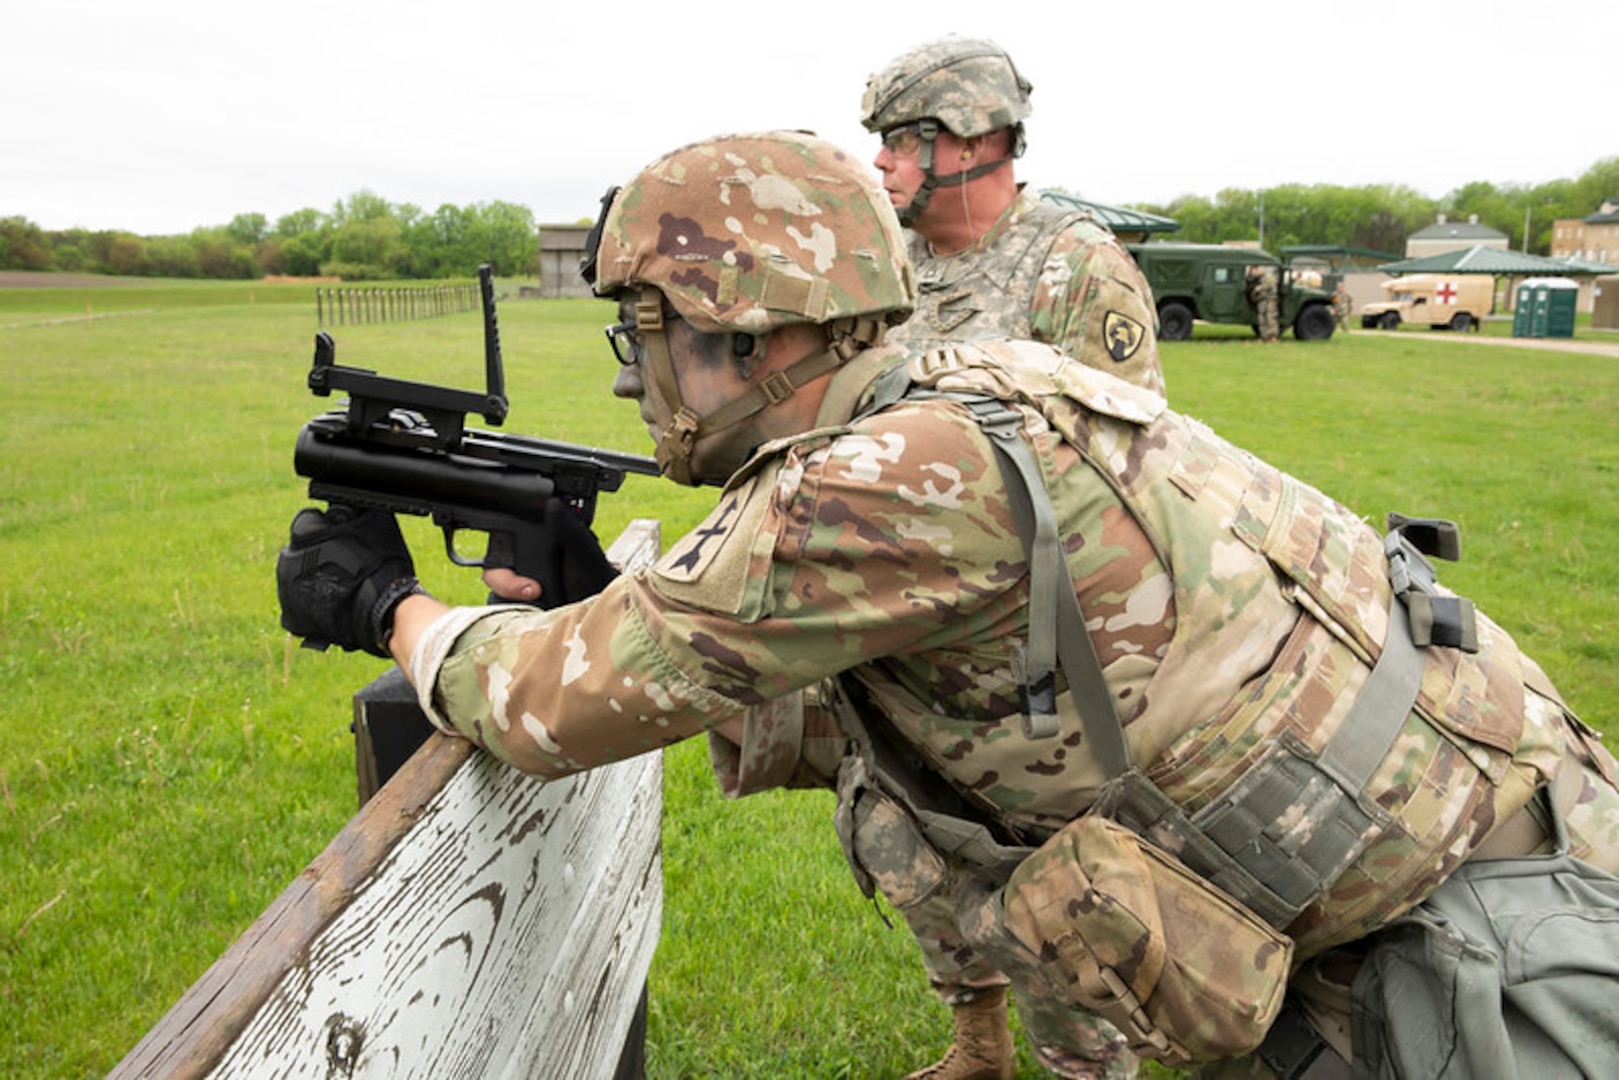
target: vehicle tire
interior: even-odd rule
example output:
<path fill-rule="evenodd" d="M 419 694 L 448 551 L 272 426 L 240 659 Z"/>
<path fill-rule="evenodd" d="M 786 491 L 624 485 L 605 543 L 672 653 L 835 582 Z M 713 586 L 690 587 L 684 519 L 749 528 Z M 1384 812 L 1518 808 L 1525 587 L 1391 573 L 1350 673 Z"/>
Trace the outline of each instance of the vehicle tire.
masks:
<path fill-rule="evenodd" d="M 1454 331 L 1464 332 L 1472 328 L 1473 321 L 1470 313 L 1464 312 L 1459 312 L 1450 319 L 1449 327 Z"/>
<path fill-rule="evenodd" d="M 1299 341 L 1322 341 L 1330 339 L 1336 327 L 1336 321 L 1330 308 L 1324 304 L 1311 304 L 1298 313 L 1293 324 L 1294 338 Z"/>
<path fill-rule="evenodd" d="M 1182 303 L 1170 301 L 1161 305 L 1159 309 L 1159 340 L 1181 341 L 1190 339 L 1193 322 L 1193 315 L 1191 310 Z"/>
<path fill-rule="evenodd" d="M 1400 315 L 1396 312 L 1391 311 L 1383 313 L 1379 320 L 1379 327 L 1384 330 L 1397 330 L 1400 324 Z"/>

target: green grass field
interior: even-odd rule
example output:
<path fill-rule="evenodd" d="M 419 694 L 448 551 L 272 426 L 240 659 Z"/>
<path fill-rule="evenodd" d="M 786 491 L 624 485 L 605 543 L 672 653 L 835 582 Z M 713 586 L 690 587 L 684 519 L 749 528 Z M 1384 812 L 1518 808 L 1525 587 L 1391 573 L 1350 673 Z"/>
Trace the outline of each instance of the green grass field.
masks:
<path fill-rule="evenodd" d="M 288 520 L 306 501 L 290 460 L 300 424 L 328 404 L 306 393 L 315 303 L 307 286 L 138 284 L 115 289 L 0 289 L 0 797 L 5 890 L 0 890 L 0 1076 L 52 1078 L 104 1075 L 330 839 L 356 808 L 349 695 L 380 671 L 374 658 L 296 650 L 278 627 L 272 568 Z M 1163 349 L 1173 402 L 1378 522 L 1387 509 L 1451 517 L 1461 523 L 1465 560 L 1444 575 L 1536 654 L 1582 715 L 1618 735 L 1619 360 L 1356 332 L 1322 343 L 1261 345 L 1246 336 L 1207 335 Z M 717 795 L 700 741 L 667 754 L 666 924 L 651 979 L 650 1072 L 655 1077 L 877 1077 L 904 1074 L 944 1049 L 948 1020 L 925 986 L 904 929 L 888 929 L 842 868 L 825 793 L 785 793 L 725 804 Z M 612 309 L 593 301 L 507 302 L 500 311 L 513 407 L 507 430 L 644 453 L 649 449 L 634 406 L 609 397 L 614 368 L 600 333 Z M 339 361 L 412 377 L 480 385 L 481 333 L 476 313 L 397 325 L 337 328 Z M 632 517 L 661 518 L 667 542 L 699 521 L 714 496 L 635 476 L 601 510 L 598 531 L 610 538 Z M 476 574 L 449 566 L 425 522 L 406 523 L 427 586 L 453 602 L 482 598 Z"/>

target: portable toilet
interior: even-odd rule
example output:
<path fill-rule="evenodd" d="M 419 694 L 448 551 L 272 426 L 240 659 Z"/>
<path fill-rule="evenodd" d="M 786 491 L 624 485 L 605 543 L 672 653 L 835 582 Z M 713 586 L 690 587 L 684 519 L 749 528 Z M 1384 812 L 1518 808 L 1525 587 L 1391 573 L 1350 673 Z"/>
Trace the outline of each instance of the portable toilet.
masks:
<path fill-rule="evenodd" d="M 1569 278 L 1529 278 L 1519 284 L 1516 296 L 1513 330 L 1514 337 L 1573 337 L 1578 293 L 1578 284 Z"/>

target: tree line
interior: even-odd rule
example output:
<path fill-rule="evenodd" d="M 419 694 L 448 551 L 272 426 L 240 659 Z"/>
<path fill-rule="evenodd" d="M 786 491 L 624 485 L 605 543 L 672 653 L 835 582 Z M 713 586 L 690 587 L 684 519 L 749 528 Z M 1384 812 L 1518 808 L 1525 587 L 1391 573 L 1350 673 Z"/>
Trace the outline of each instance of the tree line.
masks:
<path fill-rule="evenodd" d="M 1473 218 L 1510 236 L 1510 248 L 1543 255 L 1550 254 L 1553 223 L 1556 219 L 1583 218 L 1597 211 L 1604 199 L 1619 198 L 1619 156 L 1600 160 L 1577 179 L 1560 179 L 1537 185 L 1469 183 L 1436 200 L 1401 185 L 1340 186 L 1288 184 L 1262 190 L 1224 189 L 1212 199 L 1189 194 L 1164 205 L 1134 204 L 1133 208 L 1175 219 L 1181 226 L 1174 239 L 1209 243 L 1260 238 L 1268 251 L 1299 245 L 1345 245 L 1402 256 L 1408 235 L 1436 222 L 1441 212 L 1453 221 Z"/>
<path fill-rule="evenodd" d="M 308 207 L 270 222 L 260 213 L 240 213 L 228 225 L 199 228 L 184 236 L 144 236 L 117 230 L 45 230 L 21 216 L 0 218 L 0 268 L 160 277 L 250 279 L 273 275 L 318 276 L 367 281 L 468 277 L 485 261 L 502 277 L 535 277 L 538 259 L 535 218 L 529 209 L 503 200 L 460 207 L 446 204 L 429 214 L 410 204 L 395 205 L 364 189 L 323 212 Z M 1548 255 L 1554 219 L 1585 217 L 1619 193 L 1619 156 L 1600 160 L 1579 177 L 1534 185 L 1470 183 L 1435 200 L 1403 185 L 1348 186 L 1287 184 L 1262 190 L 1224 189 L 1212 198 L 1189 194 L 1164 205 L 1132 204 L 1134 208 L 1174 219 L 1181 225 L 1175 239 L 1211 243 L 1258 238 L 1271 251 L 1294 245 L 1345 245 L 1400 255 L 1410 234 L 1435 222 L 1440 212 L 1457 221 L 1471 217 L 1508 235 L 1512 249 Z"/>
<path fill-rule="evenodd" d="M 535 277 L 538 263 L 535 219 L 530 209 L 502 200 L 462 207 L 446 204 L 429 214 L 410 204 L 395 205 L 365 189 L 339 202 L 327 213 L 308 207 L 280 217 L 272 225 L 262 213 L 239 213 L 228 225 L 198 228 L 182 236 L 139 236 L 123 230 L 46 230 L 20 216 L 0 218 L 0 269 L 11 269 L 180 278 L 256 279 L 267 276 L 334 277 L 354 282 L 469 277 L 486 261 L 500 277 Z"/>

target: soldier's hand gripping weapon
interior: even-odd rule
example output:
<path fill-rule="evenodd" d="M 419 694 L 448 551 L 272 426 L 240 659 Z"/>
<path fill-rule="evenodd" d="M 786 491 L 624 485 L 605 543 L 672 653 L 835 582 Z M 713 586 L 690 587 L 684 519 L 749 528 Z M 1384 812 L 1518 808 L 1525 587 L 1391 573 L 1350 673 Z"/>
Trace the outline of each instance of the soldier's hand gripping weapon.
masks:
<path fill-rule="evenodd" d="M 659 475 L 658 465 L 650 458 L 548 440 L 467 428 L 466 414 L 477 412 L 491 425 L 502 425 L 508 411 L 491 268 L 479 267 L 484 323 L 486 386 L 483 393 L 394 379 L 335 363 L 335 341 L 325 330 L 317 333 L 308 386 L 319 397 L 339 390 L 349 395 L 345 406 L 310 419 L 298 437 L 293 464 L 298 474 L 309 479 L 309 496 L 331 504 L 429 517 L 444 533 L 447 556 L 458 565 L 508 568 L 540 582 L 542 606 L 552 606 L 594 594 L 611 575 L 589 529 L 600 492 L 618 490 L 627 474 Z M 457 533 L 469 530 L 487 534 L 487 549 L 481 558 L 467 557 L 457 546 Z"/>

